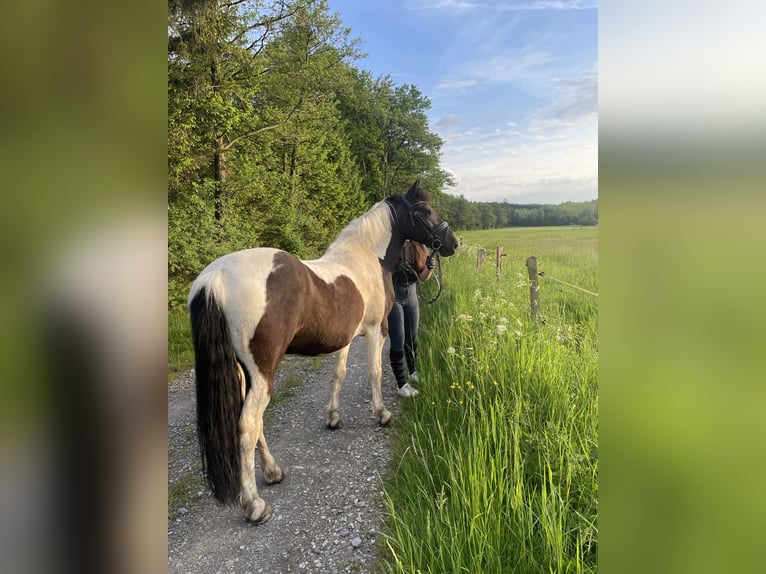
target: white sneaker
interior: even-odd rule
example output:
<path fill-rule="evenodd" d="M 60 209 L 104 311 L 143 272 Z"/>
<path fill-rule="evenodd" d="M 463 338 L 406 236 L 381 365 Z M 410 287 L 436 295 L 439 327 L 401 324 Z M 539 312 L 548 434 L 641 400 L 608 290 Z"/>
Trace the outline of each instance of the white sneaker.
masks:
<path fill-rule="evenodd" d="M 419 380 L 418 373 L 416 372 L 414 372 L 409 375 L 409 381 L 417 383 Z"/>
<path fill-rule="evenodd" d="M 419 393 L 419 391 L 413 387 L 408 384 L 410 383 L 404 383 L 406 384 L 399 388 L 397 392 L 400 396 L 408 398 L 411 397 L 416 397 Z"/>

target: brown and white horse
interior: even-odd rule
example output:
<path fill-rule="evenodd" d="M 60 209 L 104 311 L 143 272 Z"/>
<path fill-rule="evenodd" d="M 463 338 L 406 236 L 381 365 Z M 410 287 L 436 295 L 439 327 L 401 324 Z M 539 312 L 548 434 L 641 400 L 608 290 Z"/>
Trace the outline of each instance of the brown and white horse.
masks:
<path fill-rule="evenodd" d="M 235 252 L 211 262 L 192 283 L 189 299 L 195 354 L 198 434 L 207 480 L 216 499 L 223 503 L 239 503 L 247 519 L 257 523 L 270 519 L 271 507 L 258 495 L 255 477 L 255 450 L 258 445 L 266 483 L 279 483 L 285 476 L 269 450 L 264 436 L 262 416 L 274 389 L 274 373 L 285 354 L 319 355 L 338 351 L 332 391 L 326 414 L 326 425 L 333 430 L 341 425 L 338 407 L 340 389 L 344 379 L 350 343 L 358 334 L 366 336 L 373 416 L 386 426 L 392 416 L 383 404 L 381 390 L 381 354 L 388 328 L 387 318 L 393 299 L 391 273 L 406 238 L 426 244 L 447 257 L 457 249 L 457 238 L 430 205 L 430 196 L 416 182 L 405 195 L 390 196 L 347 225 L 319 260 L 303 261 L 286 252 L 266 247 Z"/>

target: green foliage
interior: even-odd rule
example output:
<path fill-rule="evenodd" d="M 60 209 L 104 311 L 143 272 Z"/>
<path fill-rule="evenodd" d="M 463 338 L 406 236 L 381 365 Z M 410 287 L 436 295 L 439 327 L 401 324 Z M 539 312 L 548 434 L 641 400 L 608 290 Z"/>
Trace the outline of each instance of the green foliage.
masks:
<path fill-rule="evenodd" d="M 194 361 L 193 347 L 189 314 L 183 309 L 175 308 L 168 311 L 168 382 L 171 383 L 182 371 L 191 367 Z"/>
<path fill-rule="evenodd" d="M 541 283 L 544 323 L 531 323 L 529 308 L 529 285 L 524 261 L 528 255 L 537 255 L 541 271 L 596 290 L 597 229 L 548 228 L 475 232 L 454 257 L 443 260 L 446 286 L 439 303 L 422 306 L 419 398 L 404 402 L 396 427 L 395 454 L 385 488 L 389 515 L 384 536 L 385 572 L 486 572 L 594 572 L 597 568 L 598 461 L 597 308 L 593 296 L 552 283 Z M 476 269 L 477 247 L 482 246 L 491 254 L 499 243 L 509 255 L 500 272 L 488 260 L 480 273 Z"/>
<path fill-rule="evenodd" d="M 229 251 L 261 245 L 283 248 L 303 258 L 320 255 L 347 222 L 390 193 L 405 191 L 418 176 L 436 194 L 448 180 L 437 162 L 442 141 L 429 130 L 426 114 L 431 102 L 413 85 L 395 86 L 389 77 L 375 79 L 353 67 L 359 43 L 324 0 L 222 2 L 218 0 L 176 0 L 169 2 L 168 51 L 168 136 L 169 298 L 171 307 L 183 306 L 190 283 L 209 261 Z"/>

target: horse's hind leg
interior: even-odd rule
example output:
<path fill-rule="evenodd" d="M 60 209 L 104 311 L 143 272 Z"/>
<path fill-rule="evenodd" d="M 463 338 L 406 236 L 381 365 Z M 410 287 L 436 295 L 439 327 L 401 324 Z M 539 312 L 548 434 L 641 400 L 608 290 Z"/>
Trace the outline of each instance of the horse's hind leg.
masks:
<path fill-rule="evenodd" d="M 381 384 L 382 374 L 381 356 L 385 340 L 379 328 L 373 328 L 366 332 L 365 337 L 367 341 L 368 364 L 371 388 L 372 392 L 372 402 L 373 416 L 378 419 L 380 425 L 385 426 L 389 424 L 391 418 L 391 414 L 385 407 L 382 398 Z"/>
<path fill-rule="evenodd" d="M 240 502 L 243 513 L 248 520 L 257 523 L 263 523 L 271 517 L 272 509 L 258 494 L 255 476 L 255 447 L 262 434 L 263 424 L 262 415 L 269 401 L 267 383 L 263 376 L 257 373 L 253 380 L 253 385 L 247 394 L 240 418 L 241 489 Z"/>
<path fill-rule="evenodd" d="M 339 413 L 339 394 L 347 372 L 346 367 L 350 344 L 337 352 L 337 361 L 333 376 L 333 388 L 330 400 L 327 409 L 327 416 L 326 421 L 327 427 L 334 430 L 340 428 L 342 422 Z"/>
<path fill-rule="evenodd" d="M 262 426 L 260 436 L 258 442 L 261 457 L 262 467 L 265 478 L 267 484 L 272 484 L 281 482 L 284 478 L 284 473 L 276 462 L 269 449 L 267 444 Z"/>

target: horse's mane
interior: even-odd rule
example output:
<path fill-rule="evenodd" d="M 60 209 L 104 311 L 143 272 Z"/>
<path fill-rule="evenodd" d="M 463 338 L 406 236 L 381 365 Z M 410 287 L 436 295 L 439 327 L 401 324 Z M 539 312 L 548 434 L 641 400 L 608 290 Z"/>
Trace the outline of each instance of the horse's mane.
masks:
<path fill-rule="evenodd" d="M 326 252 L 331 252 L 333 248 L 345 246 L 350 243 L 358 243 L 361 241 L 370 246 L 374 245 L 381 237 L 389 237 L 392 230 L 392 224 L 389 209 L 385 201 L 381 201 L 372 206 L 368 211 L 351 221 L 346 227 L 342 229 L 338 237 L 330 246 Z"/>
<path fill-rule="evenodd" d="M 389 239 L 392 231 L 392 223 L 389 206 L 387 200 L 382 200 L 375 204 L 366 212 L 349 223 L 340 233 L 338 237 L 329 247 L 326 254 L 332 253 L 336 248 L 342 248 L 351 244 L 357 244 L 361 242 L 372 248 L 381 247 L 380 243 L 381 239 Z M 405 200 L 411 203 L 424 203 L 431 204 L 431 196 L 429 192 L 421 187 L 419 181 L 416 181 L 404 196 L 398 195 L 388 197 L 400 202 Z M 382 258 L 386 253 L 377 253 Z"/>

